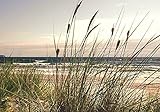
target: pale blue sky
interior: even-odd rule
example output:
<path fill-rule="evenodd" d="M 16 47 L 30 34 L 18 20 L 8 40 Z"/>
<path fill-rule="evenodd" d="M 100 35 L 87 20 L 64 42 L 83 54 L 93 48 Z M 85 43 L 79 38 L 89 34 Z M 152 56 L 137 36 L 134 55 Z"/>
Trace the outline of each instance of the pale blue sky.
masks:
<path fill-rule="evenodd" d="M 1 43 L 0 54 L 10 55 L 8 54 L 14 49 L 13 55 L 18 56 L 35 56 L 46 55 L 46 46 L 50 46 L 52 38 L 53 25 L 54 23 L 55 35 L 59 35 L 60 33 L 65 31 L 66 25 L 67 22 L 72 13 L 72 12 L 78 1 L 76 0 L 0 0 L 0 45 Z M 111 26 L 115 21 L 120 10 L 123 4 L 125 4 L 126 12 L 125 10 L 125 15 L 127 19 L 124 24 L 127 24 L 127 22 L 131 22 L 135 15 L 138 10 L 140 19 L 147 11 L 150 11 L 149 20 L 147 21 L 154 19 L 154 24 L 152 29 L 153 33 L 159 33 L 160 21 L 160 6 L 159 8 L 160 0 L 84 0 L 83 4 L 79 10 L 77 18 L 77 23 L 79 27 L 84 28 L 78 23 L 80 20 L 82 24 L 86 22 L 93 14 L 97 10 L 99 10 L 99 13 L 97 17 L 100 23 L 104 21 L 111 23 L 105 26 L 110 31 Z"/>

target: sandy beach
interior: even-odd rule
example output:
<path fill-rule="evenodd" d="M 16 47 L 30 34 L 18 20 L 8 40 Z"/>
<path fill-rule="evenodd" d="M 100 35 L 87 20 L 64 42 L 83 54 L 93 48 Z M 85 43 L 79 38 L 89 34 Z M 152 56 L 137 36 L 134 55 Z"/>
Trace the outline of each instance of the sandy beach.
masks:
<path fill-rule="evenodd" d="M 128 72 L 128 70 L 123 73 L 124 74 L 134 75 L 137 74 L 136 78 L 135 79 L 133 84 L 128 88 L 135 89 L 140 89 L 144 90 L 149 94 L 151 95 L 157 93 L 159 94 L 160 93 L 159 88 L 160 90 L 160 72 L 158 71 L 154 73 L 154 71 L 147 71 L 149 70 L 141 72 L 136 71 L 132 72 Z M 43 79 L 47 81 L 47 80 L 54 81 L 55 79 L 55 73 L 56 75 L 55 69 L 38 68 L 38 70 L 45 74 L 43 78 Z M 99 75 L 94 78 L 94 80 L 92 80 L 93 78 L 91 74 L 87 79 L 89 81 L 91 80 L 95 82 L 93 83 L 97 83 L 101 81 L 103 75 L 99 76 Z M 60 71 L 59 73 L 58 71 L 59 79 L 60 81 L 62 77 L 60 76 L 63 75 L 63 78 L 67 76 L 68 72 L 66 71 L 64 72 L 63 73 L 62 75 Z"/>

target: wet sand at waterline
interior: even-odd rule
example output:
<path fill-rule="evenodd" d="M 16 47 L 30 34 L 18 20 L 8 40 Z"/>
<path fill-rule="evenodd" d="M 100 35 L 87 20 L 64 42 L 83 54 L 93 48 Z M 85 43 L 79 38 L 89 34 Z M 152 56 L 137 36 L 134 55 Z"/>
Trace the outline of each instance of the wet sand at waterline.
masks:
<path fill-rule="evenodd" d="M 139 89 L 144 90 L 149 94 L 160 93 L 159 88 L 160 90 L 160 73 L 159 71 L 155 72 L 154 70 L 148 71 L 150 70 L 144 71 L 146 70 L 142 71 L 134 71 L 130 72 L 127 70 L 128 71 L 123 71 L 123 75 L 136 75 L 134 81 L 130 87 L 129 85 L 129 88 L 134 89 Z M 54 81 L 55 79 L 56 72 L 55 69 L 48 69 L 40 68 L 37 70 L 42 71 L 43 74 L 45 74 L 43 78 L 45 82 L 46 81 L 48 80 L 50 81 Z M 87 79 L 88 81 L 92 80 L 96 85 L 96 83 L 98 84 L 101 80 L 103 76 L 103 73 L 100 74 L 102 75 L 96 75 L 98 76 L 94 77 L 91 75 L 89 75 Z M 68 72 L 66 69 L 66 71 L 62 71 L 60 68 L 57 74 L 59 79 L 59 81 L 63 79 L 67 76 Z M 122 74 L 121 73 L 121 72 L 118 74 L 117 72 L 117 75 Z M 114 74 L 113 72 L 112 74 Z"/>

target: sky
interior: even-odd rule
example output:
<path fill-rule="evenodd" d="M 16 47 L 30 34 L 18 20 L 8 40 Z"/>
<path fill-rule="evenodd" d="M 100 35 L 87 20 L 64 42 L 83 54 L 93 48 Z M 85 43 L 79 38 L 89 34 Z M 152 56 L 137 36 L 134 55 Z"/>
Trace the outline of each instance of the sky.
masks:
<path fill-rule="evenodd" d="M 0 0 L 0 54 L 3 54 L 7 56 L 50 56 L 54 55 L 53 44 L 53 32 L 56 39 L 61 47 L 65 39 L 66 26 L 68 21 L 72 14 L 75 7 L 79 0 Z M 99 35 L 100 39 L 98 40 L 103 40 L 108 35 L 110 35 L 110 30 L 115 23 L 121 10 L 124 5 L 125 9 L 124 16 L 120 30 L 125 26 L 127 32 L 131 24 L 137 13 L 136 23 L 132 26 L 135 27 L 138 23 L 145 15 L 148 11 L 150 12 L 146 19 L 138 30 L 133 36 L 132 40 L 135 42 L 139 40 L 143 35 L 145 31 L 152 21 L 154 21 L 151 28 L 146 37 L 146 40 L 154 34 L 156 33 L 158 35 L 160 32 L 160 6 L 159 8 L 160 0 L 84 0 L 78 12 L 76 19 L 75 42 L 79 44 L 83 36 L 84 37 L 89 20 L 94 13 L 99 9 L 99 12 L 95 20 L 95 24 L 101 23 L 97 31 L 101 31 Z M 89 39 L 89 41 L 93 41 L 95 36 L 97 32 L 95 32 Z M 58 39 L 61 34 L 60 40 Z"/>

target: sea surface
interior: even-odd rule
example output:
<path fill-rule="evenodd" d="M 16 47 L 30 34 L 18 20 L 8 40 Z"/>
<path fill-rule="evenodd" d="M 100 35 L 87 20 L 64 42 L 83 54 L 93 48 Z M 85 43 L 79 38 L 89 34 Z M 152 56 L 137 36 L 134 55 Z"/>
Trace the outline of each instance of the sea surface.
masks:
<path fill-rule="evenodd" d="M 52 65 L 58 63 L 64 63 L 62 62 L 69 63 L 84 63 L 89 60 L 90 61 L 95 63 L 96 64 L 101 63 L 105 63 L 117 65 L 121 65 L 127 63 L 133 66 L 138 66 L 136 65 L 143 66 L 141 65 L 146 66 L 158 66 L 156 67 L 160 66 L 160 57 L 138 57 L 134 58 L 128 57 L 64 57 L 66 58 L 62 57 L 0 57 L 0 63 L 10 62 L 13 63 L 27 63 L 25 64 L 33 63 L 38 64 L 38 63 L 42 64 L 44 63 Z"/>

